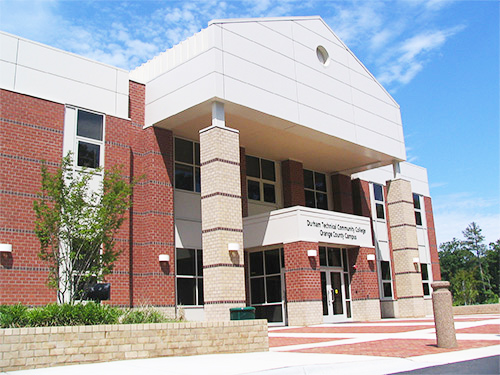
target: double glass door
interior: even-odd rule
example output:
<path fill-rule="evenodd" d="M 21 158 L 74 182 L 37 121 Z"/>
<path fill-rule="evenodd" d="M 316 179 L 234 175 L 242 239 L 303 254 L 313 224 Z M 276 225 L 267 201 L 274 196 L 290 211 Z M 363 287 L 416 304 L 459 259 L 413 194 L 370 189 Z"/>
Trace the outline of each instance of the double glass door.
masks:
<path fill-rule="evenodd" d="M 342 321 L 346 320 L 351 317 L 350 285 L 349 284 L 348 261 L 346 249 L 326 247 L 320 247 L 321 284 L 323 315 L 323 322 L 328 323 Z"/>
<path fill-rule="evenodd" d="M 341 271 L 322 271 L 321 274 L 322 301 L 324 321 L 325 323 L 344 320 L 347 318 L 344 294 L 344 285 Z"/>

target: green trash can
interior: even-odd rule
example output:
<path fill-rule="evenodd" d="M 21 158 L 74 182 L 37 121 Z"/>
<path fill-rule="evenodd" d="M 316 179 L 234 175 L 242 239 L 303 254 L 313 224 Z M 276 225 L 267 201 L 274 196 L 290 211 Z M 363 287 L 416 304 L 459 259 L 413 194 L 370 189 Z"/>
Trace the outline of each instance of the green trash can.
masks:
<path fill-rule="evenodd" d="M 230 308 L 230 320 L 251 320 L 255 319 L 255 307 L 242 307 L 238 308 Z"/>

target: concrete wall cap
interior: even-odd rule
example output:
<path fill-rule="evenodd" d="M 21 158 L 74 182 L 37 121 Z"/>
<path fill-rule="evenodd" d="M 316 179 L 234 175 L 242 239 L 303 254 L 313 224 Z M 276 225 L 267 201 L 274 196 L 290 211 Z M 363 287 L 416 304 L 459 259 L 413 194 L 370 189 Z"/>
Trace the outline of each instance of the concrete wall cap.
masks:
<path fill-rule="evenodd" d="M 450 282 L 446 281 L 437 281 L 431 284 L 431 285 L 433 289 L 437 289 L 448 288 L 450 287 Z"/>

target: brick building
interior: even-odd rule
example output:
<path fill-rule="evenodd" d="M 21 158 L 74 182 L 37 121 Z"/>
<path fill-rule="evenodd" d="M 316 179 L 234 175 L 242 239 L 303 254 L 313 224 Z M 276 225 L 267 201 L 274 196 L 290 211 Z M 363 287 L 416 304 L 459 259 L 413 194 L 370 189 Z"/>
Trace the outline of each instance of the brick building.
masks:
<path fill-rule="evenodd" d="M 405 147 L 399 106 L 319 16 L 269 19 L 215 20 L 205 29 L 129 72 L 5 33 L 0 33 L 0 304 L 42 305 L 56 300 L 55 291 L 46 287 L 48 266 L 38 258 L 39 244 L 34 232 L 32 203 L 40 189 L 40 167 L 43 159 L 53 169 L 69 150 L 76 156 L 74 168 L 121 165 L 128 177 L 145 176 L 133 190 L 133 205 L 116 239 L 122 252 L 107 282 L 111 283 L 111 304 L 125 306 L 156 305 L 174 313 L 181 308 L 189 320 L 229 319 L 229 307 L 255 306 L 257 315 L 277 324 L 299 325 L 348 320 L 422 316 L 430 312 L 430 282 L 440 277 L 431 201 L 425 169 L 405 162 Z"/>

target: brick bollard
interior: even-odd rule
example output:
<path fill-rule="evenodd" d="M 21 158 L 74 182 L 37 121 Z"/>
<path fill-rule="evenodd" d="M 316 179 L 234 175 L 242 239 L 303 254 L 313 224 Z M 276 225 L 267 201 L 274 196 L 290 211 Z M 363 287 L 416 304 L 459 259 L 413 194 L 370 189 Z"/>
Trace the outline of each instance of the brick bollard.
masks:
<path fill-rule="evenodd" d="M 441 348 L 452 348 L 457 347 L 456 333 L 455 331 L 452 307 L 452 296 L 449 290 L 450 283 L 447 281 L 439 281 L 432 283 L 433 292 L 432 295 L 434 319 L 437 339 L 437 346 Z"/>

